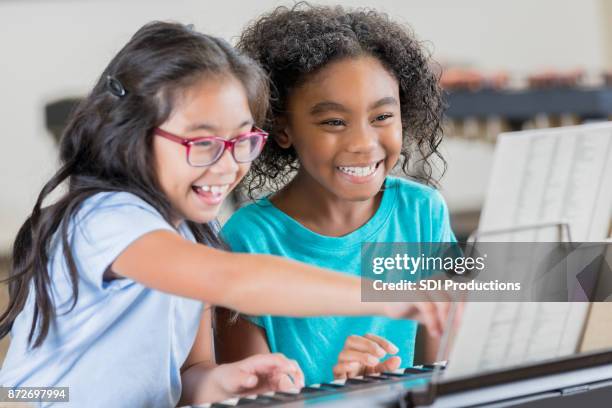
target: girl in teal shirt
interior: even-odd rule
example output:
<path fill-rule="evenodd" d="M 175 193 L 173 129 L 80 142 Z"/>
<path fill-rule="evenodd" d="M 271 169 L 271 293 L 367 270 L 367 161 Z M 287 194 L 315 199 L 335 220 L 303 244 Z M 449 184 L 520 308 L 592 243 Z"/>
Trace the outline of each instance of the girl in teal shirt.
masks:
<path fill-rule="evenodd" d="M 260 18 L 244 31 L 238 45 L 241 50 L 261 63 L 273 82 L 270 113 L 266 121 L 272 137 L 244 182 L 251 194 L 262 186 L 272 188 L 273 194 L 239 210 L 224 226 L 222 234 L 234 251 L 280 255 L 360 276 L 360 247 L 363 242 L 455 242 L 446 206 L 438 191 L 424 184 L 433 184 L 430 158 L 438 154 L 443 106 L 440 89 L 419 44 L 404 27 L 373 11 L 346 11 L 340 8 L 318 7 L 300 4 L 291 9 L 282 7 Z M 228 312 L 220 312 L 218 353 L 228 361 L 265 351 L 280 352 L 299 362 L 308 384 L 412 365 L 417 322 L 374 317 L 352 318 L 345 317 L 301 318 L 258 316 L 227 323 L 221 321 L 232 318 Z M 400 164 L 406 175 L 414 157 L 418 158 L 420 183 L 390 176 L 391 170 Z"/>

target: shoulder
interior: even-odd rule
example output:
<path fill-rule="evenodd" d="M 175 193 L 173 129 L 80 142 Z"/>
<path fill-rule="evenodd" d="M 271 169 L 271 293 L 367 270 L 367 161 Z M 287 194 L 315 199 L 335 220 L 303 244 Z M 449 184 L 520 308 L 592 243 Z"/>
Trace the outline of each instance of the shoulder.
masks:
<path fill-rule="evenodd" d="M 151 205 L 144 200 L 133 194 L 125 192 L 100 192 L 84 200 L 70 221 L 69 228 L 66 232 L 71 250 L 78 267 L 80 275 L 100 289 L 104 287 L 103 275 L 106 270 L 123 251 L 136 240 L 148 233 L 161 230 L 177 233 L 179 232 Z M 61 254 L 57 259 L 63 263 L 60 249 L 64 246 L 58 246 L 55 254 Z M 130 280 L 116 280 L 122 282 L 127 282 Z M 56 240 L 61 238 L 58 233 Z"/>
<path fill-rule="evenodd" d="M 134 194 L 126 192 L 100 192 L 86 199 L 74 215 L 71 221 L 75 233 L 83 236 L 100 238 L 100 235 L 110 236 L 114 235 L 118 237 L 126 234 L 131 231 L 150 231 L 160 229 L 175 231 L 174 227 L 164 218 L 158 210 L 141 198 Z"/>
<path fill-rule="evenodd" d="M 412 180 L 392 177 L 387 188 L 395 188 L 396 194 L 395 216 L 404 223 L 407 220 L 413 220 L 419 227 L 420 231 L 419 240 L 425 242 L 425 241 L 436 242 L 452 242 L 456 241 L 450 225 L 449 211 L 446 203 L 441 193 L 432 187 L 421 184 Z"/>
<path fill-rule="evenodd" d="M 438 190 L 434 188 L 409 179 L 394 177 L 389 177 L 387 188 L 396 190 L 398 200 L 404 202 L 410 202 L 417 205 L 436 208 L 445 207 L 445 202 L 443 197 Z"/>
<path fill-rule="evenodd" d="M 152 213 L 158 214 L 161 218 L 161 214 L 150 204 L 135 194 L 127 192 L 100 192 L 88 198 L 83 202 L 79 211 L 79 215 L 84 216 L 96 211 L 105 210 L 121 209 L 121 208 L 138 210 L 138 209 Z"/>
<path fill-rule="evenodd" d="M 441 193 L 436 189 L 412 180 L 392 177 L 390 180 L 390 187 L 394 187 L 396 191 L 396 211 L 406 216 L 417 217 L 423 221 L 431 222 L 435 225 L 445 223 L 449 215 L 449 211 L 446 203 Z"/>
<path fill-rule="evenodd" d="M 93 195 L 83 201 L 75 215 L 75 222 L 84 222 L 94 217 L 123 217 L 145 215 L 152 218 L 158 218 L 163 220 L 163 217 L 157 209 L 143 199 L 134 194 L 126 192 L 105 191 Z"/>
<path fill-rule="evenodd" d="M 274 206 L 266 199 L 264 200 L 260 200 L 244 206 L 239 209 L 227 220 L 222 229 L 223 232 L 231 232 L 238 229 L 243 231 L 245 227 L 256 228 L 263 228 L 269 221 L 269 220 L 274 218 Z"/>

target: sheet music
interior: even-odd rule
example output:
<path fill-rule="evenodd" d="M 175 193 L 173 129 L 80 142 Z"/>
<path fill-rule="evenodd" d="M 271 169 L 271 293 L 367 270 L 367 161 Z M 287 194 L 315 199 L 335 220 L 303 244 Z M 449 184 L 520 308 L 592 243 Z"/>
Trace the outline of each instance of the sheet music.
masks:
<path fill-rule="evenodd" d="M 501 134 L 496 148 L 489 189 L 479 224 L 479 231 L 492 231 L 537 224 L 567 222 L 570 227 L 571 239 L 576 242 L 603 241 L 608 232 L 612 210 L 612 121 L 607 123 Z M 590 303 L 467 303 L 452 349 L 444 378 L 462 376 L 572 354 L 577 351 L 590 307 Z M 559 242 L 558 230 L 554 228 L 533 228 L 507 234 L 488 235 L 484 240 L 506 242 Z"/>
<path fill-rule="evenodd" d="M 569 222 L 572 240 L 578 242 L 603 240 L 607 235 L 612 207 L 612 122 L 606 123 L 500 134 L 496 148 L 490 183 L 479 225 L 479 231 L 491 231 L 548 222 Z M 559 240 L 554 229 L 523 231 L 496 237 L 500 241 L 521 241 L 534 242 Z"/>
<path fill-rule="evenodd" d="M 449 358 L 449 364 L 444 373 L 445 379 L 489 371 L 576 353 L 589 307 L 589 303 L 519 303 L 499 302 L 497 303 L 468 303 L 465 308 L 460 327 Z"/>

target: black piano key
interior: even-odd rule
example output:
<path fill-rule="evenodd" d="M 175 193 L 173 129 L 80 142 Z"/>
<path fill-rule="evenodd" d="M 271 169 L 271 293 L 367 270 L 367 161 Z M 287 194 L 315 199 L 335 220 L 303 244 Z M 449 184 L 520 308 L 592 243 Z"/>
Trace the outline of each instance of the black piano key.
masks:
<path fill-rule="evenodd" d="M 342 391 L 344 389 L 354 388 L 354 387 L 365 384 L 369 384 L 371 382 L 366 380 L 352 379 L 346 379 L 344 383 L 342 384 L 332 383 L 334 382 L 326 383 L 322 383 L 321 386 L 328 387 L 335 389 L 338 391 Z"/>
<path fill-rule="evenodd" d="M 411 367 L 403 369 L 403 372 L 383 372 L 382 375 L 392 377 L 401 378 L 405 378 L 413 375 L 422 374 L 426 374 L 431 372 L 431 370 L 430 370 Z"/>
<path fill-rule="evenodd" d="M 279 402 L 279 400 L 277 399 L 275 399 L 271 396 L 262 395 L 258 395 L 255 401 L 257 401 L 260 403 L 264 403 Z"/>
<path fill-rule="evenodd" d="M 422 365 L 423 369 L 428 370 L 433 370 L 436 366 L 437 365 L 429 364 L 424 364 Z"/>
<path fill-rule="evenodd" d="M 289 399 L 290 400 L 300 399 L 299 393 L 291 393 L 281 392 L 277 392 L 273 395 L 276 396 L 277 396 Z"/>
<path fill-rule="evenodd" d="M 321 386 L 329 387 L 331 388 L 340 389 L 345 387 L 346 386 L 342 384 L 328 383 L 322 383 Z"/>
<path fill-rule="evenodd" d="M 402 378 L 409 376 L 407 374 L 390 372 L 383 372 L 382 375 L 389 377 Z"/>
<path fill-rule="evenodd" d="M 296 400 L 302 399 L 306 395 L 310 395 L 320 393 L 327 393 L 332 392 L 336 389 L 331 387 L 326 387 L 322 385 L 320 388 L 314 387 L 303 387 L 298 394 L 293 393 L 277 392 L 272 396 L 258 395 L 256 399 L 240 399 L 238 405 L 242 405 L 242 400 L 245 400 L 244 405 L 251 404 L 263 405 L 271 403 L 284 402 L 290 402 Z"/>
<path fill-rule="evenodd" d="M 427 369 L 423 369 L 411 367 L 404 369 L 404 374 L 423 374 L 428 373 L 432 370 Z"/>
<path fill-rule="evenodd" d="M 422 366 L 424 369 L 433 370 L 437 367 L 443 370 L 444 370 L 446 366 L 443 364 L 423 364 Z"/>
<path fill-rule="evenodd" d="M 305 386 L 307 387 L 303 387 L 300 391 L 301 394 L 309 394 L 325 392 L 330 390 L 329 388 L 319 387 L 313 387 Z"/>
<path fill-rule="evenodd" d="M 271 396 L 260 395 L 255 399 L 260 401 L 265 400 L 277 402 L 289 402 L 294 401 L 297 399 L 299 399 L 299 395 L 286 393 L 282 393 L 276 392 L 275 394 Z"/>
<path fill-rule="evenodd" d="M 261 400 L 252 399 L 248 398 L 240 398 L 237 404 L 237 406 L 251 405 L 258 405 L 260 406 L 269 404 L 267 403 L 269 402 L 264 402 Z"/>
<path fill-rule="evenodd" d="M 374 380 L 353 378 L 348 378 L 345 384 L 352 385 L 358 385 L 369 384 L 377 381 Z"/>
<path fill-rule="evenodd" d="M 364 376 L 364 378 L 375 382 L 379 382 L 388 381 L 391 377 L 390 377 L 383 374 L 379 375 L 368 375 Z"/>

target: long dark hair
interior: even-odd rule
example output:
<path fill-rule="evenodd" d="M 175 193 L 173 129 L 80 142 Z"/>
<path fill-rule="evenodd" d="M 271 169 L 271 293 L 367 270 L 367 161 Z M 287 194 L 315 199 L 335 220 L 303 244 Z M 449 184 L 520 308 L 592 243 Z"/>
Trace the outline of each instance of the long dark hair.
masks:
<path fill-rule="evenodd" d="M 410 28 L 391 20 L 386 14 L 366 9 L 347 10 L 339 6 L 315 6 L 302 1 L 289 8 L 281 6 L 253 21 L 243 32 L 237 44 L 238 49 L 258 61 L 271 79 L 271 108 L 265 125 L 271 136 L 259 157 L 253 163 L 242 184 L 251 196 L 263 187 L 275 191 L 284 186 L 299 167 L 298 157 L 293 147 L 286 149 L 279 147 L 274 137 L 278 129 L 278 118 L 287 115 L 287 104 L 293 90 L 306 82 L 327 64 L 345 58 L 370 55 L 379 60 L 399 82 L 401 116 L 403 133 L 402 158 L 402 169 L 404 173 L 426 184 L 436 185 L 431 159 L 438 157 L 446 168 L 446 163 L 438 151 L 438 147 L 442 139 L 442 121 L 445 104 L 437 75 L 432 68 L 433 63 L 421 42 L 417 41 Z M 410 166 L 416 157 L 419 171 L 412 175 Z"/>
<path fill-rule="evenodd" d="M 169 222 L 176 215 L 167 198 L 161 191 L 153 166 L 151 130 L 165 121 L 171 114 L 175 101 L 185 89 L 205 75 L 232 75 L 242 82 L 247 92 L 250 108 L 257 124 L 263 121 L 268 104 L 268 81 L 262 70 L 249 58 L 238 54 L 223 40 L 196 32 L 190 27 L 175 23 L 153 22 L 142 27 L 119 52 L 104 71 L 91 92 L 78 106 L 71 117 L 60 142 L 61 167 L 42 189 L 30 216 L 20 229 L 14 243 L 12 268 L 8 277 L 10 301 L 7 309 L 0 317 L 0 339 L 8 334 L 17 316 L 23 309 L 31 286 L 35 292 L 33 319 L 28 340 L 35 347 L 40 346 L 48 334 L 50 324 L 56 316 L 50 293 L 51 279 L 48 268 L 50 244 L 56 234 L 60 234 L 63 246 L 63 256 L 70 272 L 73 294 L 72 309 L 76 305 L 78 294 L 78 273 L 68 240 L 68 226 L 72 217 L 86 199 L 97 193 L 107 191 L 125 191 L 136 195 L 150 204 Z M 224 248 L 212 224 L 187 223 L 198 242 Z M 68 191 L 53 204 L 43 208 L 43 204 L 48 195 L 63 182 L 67 182 Z"/>

